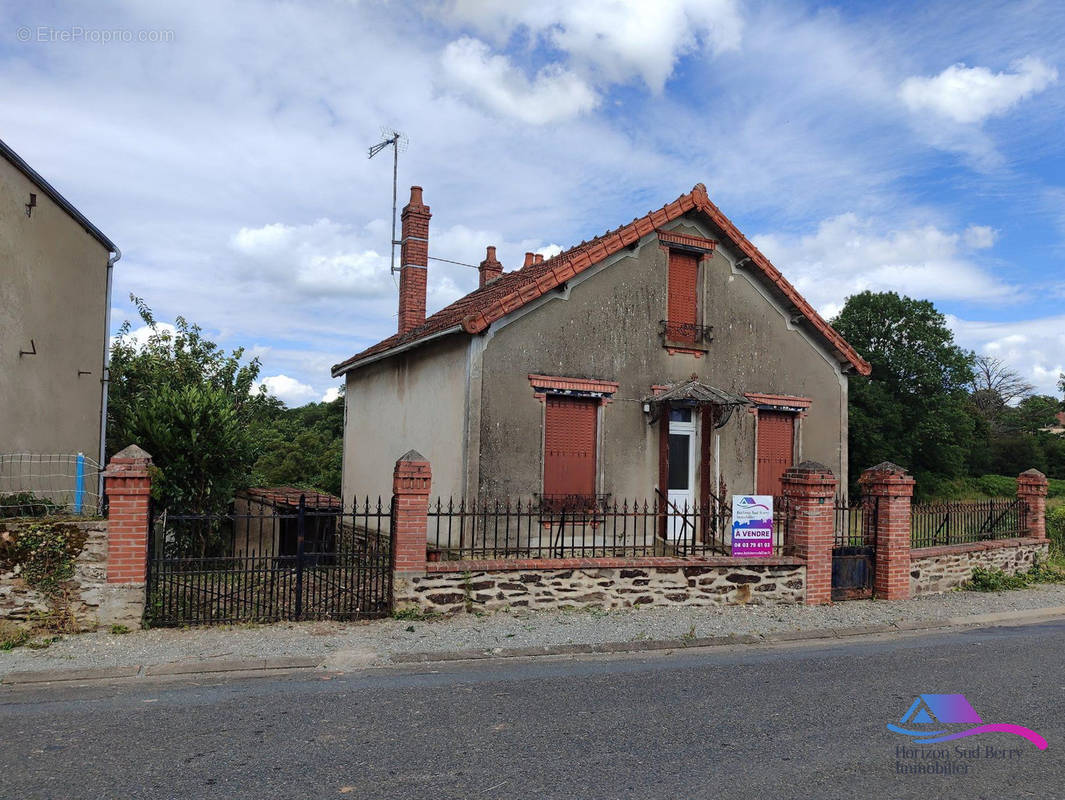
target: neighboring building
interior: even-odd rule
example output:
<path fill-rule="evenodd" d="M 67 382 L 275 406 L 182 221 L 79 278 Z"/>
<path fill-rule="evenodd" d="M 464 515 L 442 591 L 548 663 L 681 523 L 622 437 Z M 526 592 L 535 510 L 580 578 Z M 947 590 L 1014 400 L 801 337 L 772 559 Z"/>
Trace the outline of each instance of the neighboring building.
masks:
<path fill-rule="evenodd" d="M 732 492 L 778 494 L 783 470 L 804 459 L 825 463 L 847 484 L 847 374 L 869 375 L 870 367 L 709 200 L 700 184 L 663 208 L 546 260 L 528 253 L 521 269 L 504 273 L 492 246 L 480 268 L 480 288 L 425 319 L 429 213 L 416 186 L 403 213 L 398 333 L 333 367 L 333 375 L 347 378 L 343 492 L 346 503 L 356 495 L 388 495 L 395 458 L 413 448 L 432 461 L 434 495 L 474 498 L 583 497 L 608 494 L 617 499 L 653 499 L 658 489 L 674 502 L 701 503 Z"/>
<path fill-rule="evenodd" d="M 1041 430 L 1059 435 L 1065 434 L 1065 412 L 1059 412 L 1055 414 L 1055 423 Z"/>
<path fill-rule="evenodd" d="M 238 492 L 234 500 L 233 519 L 234 526 L 233 557 L 261 557 L 296 556 L 298 552 L 299 514 L 300 497 L 304 497 L 304 553 L 309 554 L 335 553 L 337 545 L 337 522 L 341 504 L 340 498 L 334 496 L 292 487 L 272 487 L 268 488 L 251 488 Z"/>
<path fill-rule="evenodd" d="M 109 302 L 111 269 L 120 256 L 119 248 L 2 141 L 0 141 L 0 453 L 81 454 L 103 463 Z"/>

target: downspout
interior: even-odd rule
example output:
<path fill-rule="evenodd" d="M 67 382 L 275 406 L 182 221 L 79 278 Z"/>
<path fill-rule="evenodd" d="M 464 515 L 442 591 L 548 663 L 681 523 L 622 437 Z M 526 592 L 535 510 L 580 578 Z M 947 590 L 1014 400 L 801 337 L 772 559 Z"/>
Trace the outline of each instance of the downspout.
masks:
<path fill-rule="evenodd" d="M 98 501 L 98 507 L 101 508 L 104 500 L 104 469 L 106 462 L 106 431 L 108 407 L 110 344 L 110 319 L 113 273 L 114 264 L 118 262 L 122 256 L 121 250 L 115 244 L 113 253 L 109 255 L 106 272 L 105 308 L 104 323 L 104 343 L 102 361 L 101 396 L 101 408 L 99 454 Z"/>

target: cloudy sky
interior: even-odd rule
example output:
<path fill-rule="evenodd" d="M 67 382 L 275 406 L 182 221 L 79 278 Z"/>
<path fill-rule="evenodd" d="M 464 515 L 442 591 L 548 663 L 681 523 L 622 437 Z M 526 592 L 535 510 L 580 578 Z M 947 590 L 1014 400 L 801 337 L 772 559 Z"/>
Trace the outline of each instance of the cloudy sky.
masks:
<path fill-rule="evenodd" d="M 1055 1 L 802 4 L 724 0 L 534 0 L 431 2 L 97 2 L 90 4 L 4 1 L 0 39 L 0 135 L 123 248 L 115 283 L 113 325 L 134 316 L 128 293 L 141 295 L 162 320 L 183 314 L 228 347 L 242 346 L 261 359 L 268 388 L 291 405 L 321 399 L 336 391 L 328 367 L 396 330 L 396 285 L 388 270 L 391 161 L 366 155 L 386 125 L 405 131 L 410 144 L 400 157 L 400 186 L 421 184 L 432 210 L 431 255 L 476 264 L 486 244 L 497 244 L 505 269 L 517 268 L 526 249 L 551 253 L 663 205 L 702 180 L 713 199 L 828 317 L 851 292 L 890 289 L 933 300 L 947 315 L 962 345 L 1005 358 L 1043 391 L 1051 392 L 1065 361 L 1065 17 Z M 477 271 L 433 261 L 429 272 L 431 311 L 476 287 Z"/>

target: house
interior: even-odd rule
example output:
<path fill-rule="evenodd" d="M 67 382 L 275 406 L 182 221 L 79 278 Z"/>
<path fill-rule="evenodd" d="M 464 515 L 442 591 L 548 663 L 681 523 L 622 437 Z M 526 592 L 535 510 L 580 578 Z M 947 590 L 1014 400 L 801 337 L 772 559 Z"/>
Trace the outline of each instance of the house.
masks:
<path fill-rule="evenodd" d="M 0 453 L 83 454 L 102 463 L 106 414 L 109 309 L 112 268 L 120 257 L 119 248 L 4 142 L 0 143 L 0 374 Z"/>
<path fill-rule="evenodd" d="M 430 316 L 425 316 L 430 210 L 416 186 L 402 215 L 398 332 L 333 367 L 332 375 L 346 377 L 343 498 L 389 493 L 394 459 L 413 448 L 432 462 L 434 497 L 534 498 L 558 504 L 607 496 L 642 500 L 659 496 L 689 506 L 731 493 L 779 494 L 781 474 L 803 459 L 823 462 L 847 485 L 847 390 L 849 374 L 869 375 L 870 367 L 710 200 L 701 184 L 655 211 L 547 259 L 529 252 L 520 268 L 505 272 L 492 246 L 479 266 L 479 288 Z"/>
<path fill-rule="evenodd" d="M 337 545 L 337 525 L 338 513 L 341 509 L 341 499 L 334 496 L 288 486 L 282 487 L 255 487 L 238 492 L 234 498 L 233 521 L 233 557 L 263 557 L 296 556 L 298 552 L 299 518 L 300 498 L 304 499 L 304 554 L 334 553 Z"/>

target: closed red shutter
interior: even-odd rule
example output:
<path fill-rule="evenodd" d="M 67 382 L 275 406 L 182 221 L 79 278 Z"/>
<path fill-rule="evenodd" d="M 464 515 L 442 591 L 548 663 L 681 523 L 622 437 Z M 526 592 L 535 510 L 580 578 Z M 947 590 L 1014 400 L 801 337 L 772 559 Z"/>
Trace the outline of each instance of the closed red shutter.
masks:
<path fill-rule="evenodd" d="M 549 395 L 546 402 L 545 458 L 544 462 L 543 493 L 548 496 L 595 495 L 596 473 L 596 423 L 599 400 L 590 398 L 577 398 Z"/>
<path fill-rule="evenodd" d="M 694 341 L 694 329 L 687 326 L 694 326 L 697 321 L 697 295 L 698 257 L 689 253 L 671 250 L 669 254 L 668 295 L 668 321 L 670 325 L 669 338 L 676 341 Z"/>
<path fill-rule="evenodd" d="M 794 414 L 786 412 L 759 411 L 757 426 L 757 493 L 767 495 L 781 495 L 781 478 L 786 470 L 792 466 L 794 434 Z"/>

